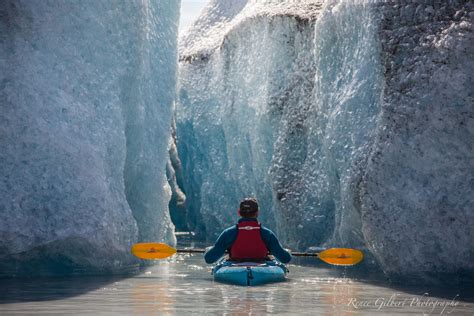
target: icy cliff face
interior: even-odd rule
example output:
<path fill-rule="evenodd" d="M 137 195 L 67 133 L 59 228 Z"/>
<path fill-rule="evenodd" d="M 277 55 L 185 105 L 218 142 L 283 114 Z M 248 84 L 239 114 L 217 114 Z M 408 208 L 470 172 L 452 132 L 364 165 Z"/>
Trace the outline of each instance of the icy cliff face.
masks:
<path fill-rule="evenodd" d="M 246 195 L 257 195 L 262 206 L 261 216 L 267 225 L 275 228 L 277 212 L 273 211 L 272 183 L 267 174 L 271 164 L 275 142 L 279 135 L 278 128 L 284 107 L 279 100 L 299 82 L 307 82 L 311 77 L 309 70 L 312 58 L 306 53 L 311 50 L 313 30 L 310 26 L 319 7 L 312 4 L 296 5 L 273 4 L 260 2 L 214 2 L 207 7 L 208 14 L 196 22 L 197 28 L 183 37 L 181 44 L 181 76 L 177 114 L 178 151 L 183 163 L 183 172 L 186 176 L 184 187 L 189 202 L 191 222 L 196 224 L 195 230 L 213 239 L 223 228 L 234 223 L 239 200 Z M 302 70 L 287 81 L 289 69 Z M 215 12 L 222 12 L 223 19 L 216 18 Z M 192 40 L 197 35 L 200 41 Z"/>
<path fill-rule="evenodd" d="M 351 193 L 358 170 L 355 166 L 371 137 L 379 107 L 381 67 L 377 65 L 379 50 L 376 44 L 375 25 L 367 7 L 348 4 L 328 4 L 324 10 L 318 1 L 287 2 L 283 1 L 253 1 L 246 4 L 239 14 L 228 21 L 211 16 L 207 29 L 216 30 L 203 32 L 209 35 L 198 43 L 189 40 L 193 31 L 182 38 L 180 46 L 181 73 L 180 78 L 180 100 L 177 111 L 178 145 L 186 176 L 185 190 L 190 200 L 191 212 L 200 214 L 213 224 L 198 229 L 205 229 L 208 235 L 216 235 L 222 228 L 235 220 L 235 208 L 244 195 L 256 195 L 262 204 L 261 219 L 269 226 L 276 229 L 289 246 L 302 249 L 321 244 L 334 236 L 351 244 L 361 243 L 360 229 L 353 229 L 358 217 L 355 213 Z M 345 227 L 342 218 L 354 218 L 350 227 Z M 196 23 L 206 30 L 202 25 L 204 17 Z M 215 12 L 211 4 L 207 12 Z"/>
<path fill-rule="evenodd" d="M 411 2 L 347 1 L 222 1 L 212 1 L 193 29 L 180 40 L 179 103 L 177 109 L 177 143 L 185 180 L 183 185 L 188 201 L 190 227 L 212 239 L 225 227 L 235 222 L 235 210 L 240 199 L 247 195 L 256 195 L 262 204 L 261 221 L 277 231 L 287 246 L 303 249 L 313 246 L 345 246 L 368 247 L 388 274 L 408 276 L 442 272 L 456 273 L 462 270 L 472 271 L 472 227 L 473 191 L 472 182 L 473 166 L 472 42 L 472 8 L 469 2 L 458 1 L 415 4 Z M 468 254 L 462 258 L 453 254 L 460 251 Z"/>
<path fill-rule="evenodd" d="M 2 274 L 107 272 L 122 271 L 135 261 L 129 253 L 129 246 L 138 240 L 163 240 L 173 242 L 172 227 L 167 210 L 170 192 L 165 173 L 176 72 L 177 25 L 180 1 L 132 1 L 120 2 L 70 1 L 7 1 L 0 3 L 0 175 L 0 268 Z"/>
<path fill-rule="evenodd" d="M 443 273 L 465 275 L 474 272 L 474 249 L 472 245 L 474 238 L 474 118 L 474 4 L 470 1 L 404 1 L 397 4 L 381 6 L 382 22 L 380 28 L 385 87 L 384 99 L 377 131 L 377 139 L 371 151 L 361 186 L 361 214 L 365 239 L 385 270 L 391 274 L 433 277 L 437 280 Z"/>

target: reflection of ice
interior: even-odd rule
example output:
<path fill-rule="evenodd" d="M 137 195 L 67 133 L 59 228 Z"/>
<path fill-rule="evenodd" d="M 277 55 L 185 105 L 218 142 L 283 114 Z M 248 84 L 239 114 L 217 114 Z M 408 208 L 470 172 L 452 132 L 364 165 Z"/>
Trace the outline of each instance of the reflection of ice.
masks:
<path fill-rule="evenodd" d="M 192 270 L 201 270 L 205 269 L 204 267 L 197 265 L 189 265 L 188 268 Z"/>
<path fill-rule="evenodd" d="M 224 315 L 256 315 L 276 312 L 275 311 L 275 294 L 276 288 L 272 286 L 270 287 L 234 287 L 230 292 L 225 285 L 219 286 L 223 299 L 224 305 L 230 306 L 229 310 L 224 313 Z"/>
<path fill-rule="evenodd" d="M 133 309 L 133 314 L 167 312 L 165 313 L 174 312 L 174 297 L 171 292 L 168 292 L 169 284 L 166 283 L 162 284 L 141 284 L 135 288 L 134 288 L 132 292 L 134 304 L 131 305 Z"/>
<path fill-rule="evenodd" d="M 23 293 L 19 288 L 2 281 L 2 290 L 11 293 L 15 292 L 20 296 L 35 292 L 54 291 L 60 292 L 68 288 L 78 294 L 61 297 L 55 296 L 48 298 L 20 303 L 0 304 L 0 314 L 22 313 L 27 314 L 39 313 L 50 314 L 58 313 L 91 314 L 102 313 L 132 315 L 178 315 L 193 314 L 206 315 L 210 314 L 225 315 L 261 315 L 275 313 L 287 315 L 381 315 L 407 313 L 416 314 L 429 313 L 429 311 L 416 306 L 394 307 L 383 306 L 379 311 L 375 305 L 376 300 L 387 303 L 394 294 L 397 301 L 414 298 L 426 301 L 422 296 L 426 289 L 419 289 L 408 292 L 388 287 L 381 282 L 378 286 L 347 278 L 343 276 L 331 277 L 333 270 L 324 268 L 291 265 L 288 282 L 255 287 L 245 287 L 222 284 L 213 281 L 208 266 L 203 263 L 202 256 L 194 255 L 177 260 L 173 259 L 161 261 L 137 276 L 120 280 L 114 279 L 108 284 L 94 287 L 67 279 L 62 281 L 49 282 L 45 280 L 36 280 L 29 285 L 22 287 Z M 473 313 L 474 304 L 463 302 L 455 310 L 455 315 Z M 357 308 L 349 304 L 350 300 L 357 302 L 369 302 L 372 306 Z M 465 298 L 468 293 L 461 291 L 460 296 Z M 442 294 L 449 297 L 444 288 Z"/>

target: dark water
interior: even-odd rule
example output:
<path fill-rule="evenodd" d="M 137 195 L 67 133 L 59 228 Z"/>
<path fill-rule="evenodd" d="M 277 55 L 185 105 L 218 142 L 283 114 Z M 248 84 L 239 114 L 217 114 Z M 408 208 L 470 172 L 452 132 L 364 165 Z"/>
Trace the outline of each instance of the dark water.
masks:
<path fill-rule="evenodd" d="M 213 281 L 210 272 L 210 267 L 204 263 L 200 255 L 181 255 L 174 258 L 158 262 L 155 266 L 149 267 L 140 275 L 123 278 L 99 277 L 81 277 L 17 280 L 0 280 L 0 315 L 18 315 L 22 314 L 61 315 L 67 314 L 82 315 L 157 315 L 210 314 L 235 315 L 259 315 L 273 313 L 300 315 L 453 315 L 474 315 L 474 302 L 472 293 L 468 289 L 418 288 L 395 288 L 376 281 L 361 281 L 341 276 L 334 276 L 334 271 L 320 266 L 289 265 L 290 273 L 287 282 L 252 288 L 220 284 Z"/>

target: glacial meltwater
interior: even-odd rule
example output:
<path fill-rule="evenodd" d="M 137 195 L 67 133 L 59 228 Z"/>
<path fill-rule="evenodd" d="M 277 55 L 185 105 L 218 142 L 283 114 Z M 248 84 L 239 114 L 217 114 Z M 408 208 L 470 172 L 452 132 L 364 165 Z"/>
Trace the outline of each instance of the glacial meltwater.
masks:
<path fill-rule="evenodd" d="M 390 284 L 379 276 L 361 279 L 348 276 L 351 268 L 332 268 L 312 258 L 298 259 L 288 266 L 290 271 L 286 282 L 256 287 L 244 287 L 214 282 L 211 273 L 211 266 L 205 264 L 201 254 L 174 256 L 144 269 L 139 275 L 125 277 L 83 276 L 60 278 L 41 278 L 0 280 L 0 315 L 23 315 L 27 314 L 56 315 L 72 314 L 77 315 L 182 315 L 186 314 L 251 315 L 276 314 L 297 315 L 396 315 L 400 314 L 419 315 L 474 315 L 474 296 L 470 288 L 414 287 L 399 287 Z"/>

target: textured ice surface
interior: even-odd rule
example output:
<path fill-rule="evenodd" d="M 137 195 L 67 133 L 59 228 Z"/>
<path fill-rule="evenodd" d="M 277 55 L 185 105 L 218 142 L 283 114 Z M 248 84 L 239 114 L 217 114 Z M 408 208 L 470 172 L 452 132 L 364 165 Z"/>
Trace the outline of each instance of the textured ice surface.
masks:
<path fill-rule="evenodd" d="M 3 274 L 118 271 L 135 262 L 129 253 L 130 244 L 139 240 L 163 240 L 173 242 L 172 227 L 167 210 L 170 192 L 165 173 L 176 72 L 177 25 L 180 1 L 7 1 L 0 3 L 0 238 L 0 269 Z"/>
<path fill-rule="evenodd" d="M 183 183 L 182 165 L 177 151 L 176 140 L 176 128 L 174 120 L 172 123 L 172 137 L 170 138 L 169 155 L 169 159 L 166 166 L 166 175 L 172 192 L 171 199 L 169 203 L 169 212 L 176 231 L 181 231 L 188 232 L 187 220 L 186 197 L 182 191 Z"/>
<path fill-rule="evenodd" d="M 474 6 L 472 1 L 429 1 L 422 4 L 406 1 L 398 5 L 386 5 L 382 7 L 383 20 L 381 28 L 385 82 L 384 100 L 377 132 L 377 139 L 372 149 L 362 182 L 361 191 L 363 232 L 368 244 L 387 272 L 413 276 L 430 275 L 435 278 L 440 278 L 442 274 L 457 274 L 462 278 L 474 272 L 474 47 Z"/>
<path fill-rule="evenodd" d="M 233 223 L 239 200 L 249 194 L 257 195 L 263 207 L 262 217 L 268 226 L 274 226 L 272 206 L 272 184 L 267 174 L 271 165 L 274 143 L 278 136 L 277 125 L 280 120 L 278 97 L 291 88 L 291 82 L 285 83 L 285 71 L 311 60 L 307 53 L 312 41 L 312 28 L 304 26 L 312 23 L 309 17 L 300 21 L 285 16 L 282 9 L 274 14 L 261 10 L 266 7 L 256 3 L 249 4 L 235 18 L 239 23 L 216 18 L 213 14 L 218 9 L 226 7 L 225 2 L 215 2 L 216 10 L 211 5 L 207 8 L 210 13 L 209 31 L 202 25 L 203 18 L 197 20 L 195 33 L 207 34 L 203 41 L 210 44 L 208 48 L 190 41 L 192 47 L 181 53 L 181 77 L 179 93 L 180 101 L 177 110 L 178 151 L 183 163 L 183 174 L 187 176 L 184 186 L 188 199 L 190 222 L 195 224 L 197 233 L 205 233 L 211 240 L 226 226 Z M 193 35 L 193 29 L 181 40 L 187 42 Z M 235 6 L 229 6 L 232 12 L 225 17 L 235 15 Z M 271 80 L 276 80 L 275 85 L 267 84 Z M 267 5 L 268 10 L 276 6 Z M 220 21 L 215 27 L 215 19 Z M 298 58 L 298 49 L 301 53 Z"/>
<path fill-rule="evenodd" d="M 221 1 L 211 2 L 192 29 L 180 39 L 179 103 L 177 109 L 177 143 L 185 180 L 183 186 L 188 200 L 189 226 L 211 239 L 236 219 L 235 210 L 242 196 L 256 195 L 262 204 L 261 220 L 276 231 L 288 247 L 303 249 L 313 246 L 367 246 L 387 273 L 408 276 L 443 272 L 454 273 L 473 270 L 472 226 L 474 161 L 473 157 L 472 32 L 472 8 L 470 2 L 460 1 L 426 3 L 366 1 Z"/>
<path fill-rule="evenodd" d="M 354 238 L 353 227 L 345 229 L 341 217 L 349 218 L 354 215 L 350 186 L 355 173 L 353 165 L 371 136 L 380 97 L 380 67 L 377 63 L 379 52 L 375 40 L 374 24 L 367 7 L 347 4 L 329 5 L 323 10 L 319 2 L 251 2 L 224 28 L 221 24 L 217 30 L 227 29 L 217 46 L 217 39 L 207 38 L 203 41 L 211 46 L 207 50 L 188 40 L 193 31 L 181 39 L 181 51 L 180 102 L 178 106 L 178 145 L 187 177 L 185 189 L 193 212 L 205 215 L 206 220 L 214 223 L 205 227 L 207 234 L 214 235 L 231 222 L 240 198 L 246 195 L 257 195 L 264 210 L 261 215 L 266 224 L 276 229 L 289 246 L 303 248 L 320 244 L 332 237 L 336 225 L 345 242 L 354 244 L 361 241 L 360 234 Z M 202 23 L 203 17 L 195 23 Z"/>

